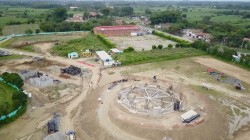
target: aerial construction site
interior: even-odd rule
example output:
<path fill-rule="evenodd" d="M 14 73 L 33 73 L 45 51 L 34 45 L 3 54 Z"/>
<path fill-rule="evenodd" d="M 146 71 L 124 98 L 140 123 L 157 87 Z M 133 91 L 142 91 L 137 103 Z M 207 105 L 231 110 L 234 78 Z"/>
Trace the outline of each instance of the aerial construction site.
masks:
<path fill-rule="evenodd" d="M 79 59 L 70 59 L 54 56 L 52 57 L 48 51 L 42 54 L 23 52 L 21 59 L 5 61 L 1 61 L 1 72 L 5 71 L 18 72 L 25 82 L 24 91 L 32 94 L 26 111 L 21 117 L 5 127 L 0 129 L 0 134 L 3 139 L 51 139 L 55 138 L 66 139 L 71 135 L 72 139 L 125 139 L 123 140 L 154 139 L 164 140 L 173 139 L 216 139 L 218 138 L 223 139 L 227 137 L 236 138 L 238 133 L 244 133 L 246 125 L 249 119 L 249 107 L 243 106 L 249 102 L 249 98 L 246 93 L 250 80 L 244 76 L 250 73 L 246 71 L 209 57 L 198 57 L 131 66 L 109 68 L 105 69 L 100 62 L 91 61 L 94 57 L 87 59 L 83 58 Z M 244 84 L 244 90 L 236 90 L 231 82 L 226 82 L 217 79 L 222 76 L 213 76 L 223 70 L 223 76 L 234 81 L 235 77 L 242 80 L 242 84 Z M 235 73 L 230 69 L 242 71 L 240 73 Z M 13 53 L 17 53 L 13 50 L 7 50 Z M 43 58 L 37 60 L 37 57 Z"/>
<path fill-rule="evenodd" d="M 101 2 L 91 1 L 77 1 L 67 2 L 60 0 L 46 3 L 29 1 L 26 4 L 22 2 L 15 2 L 7 1 L 0 3 L 0 124 L 0 140 L 250 140 L 250 43 L 247 47 L 246 39 L 250 42 L 250 24 L 250 16 L 247 10 L 231 10 L 233 4 L 228 6 L 230 10 L 222 11 L 227 3 L 223 3 L 217 7 L 212 5 L 217 3 L 202 3 L 208 7 L 204 7 L 197 1 L 190 9 L 191 3 L 179 2 L 180 6 L 163 1 L 141 2 L 128 2 L 105 1 Z M 215 22 L 223 17 L 233 21 L 225 21 L 236 26 Z M 20 29 L 34 27 L 23 34 Z M 19 18 L 5 23 L 8 18 Z M 240 14 L 244 14 L 244 18 L 237 18 Z M 243 23 L 242 28 L 235 27 Z M 238 40 L 241 36 L 245 40 Z M 5 25 L 2 32 L 1 26 Z M 247 4 L 243 3 L 242 8 Z M 237 29 L 237 33 L 232 31 Z"/>

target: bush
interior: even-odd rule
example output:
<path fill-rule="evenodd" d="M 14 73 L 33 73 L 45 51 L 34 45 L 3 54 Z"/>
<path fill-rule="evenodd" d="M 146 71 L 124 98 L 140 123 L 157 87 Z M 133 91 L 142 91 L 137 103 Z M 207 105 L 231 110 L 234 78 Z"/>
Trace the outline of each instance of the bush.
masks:
<path fill-rule="evenodd" d="M 31 29 L 27 29 L 26 31 L 25 29 L 25 34 L 29 35 L 33 34 L 33 31 Z"/>
<path fill-rule="evenodd" d="M 156 45 L 152 45 L 152 49 L 156 49 L 157 48 Z"/>
<path fill-rule="evenodd" d="M 98 33 L 97 38 L 100 40 L 109 47 L 111 48 L 115 48 L 115 44 L 111 43 L 105 36 L 99 34 Z"/>
<path fill-rule="evenodd" d="M 158 47 L 158 49 L 162 49 L 163 47 L 163 45 L 159 44 Z"/>
<path fill-rule="evenodd" d="M 132 47 L 129 47 L 123 50 L 124 53 L 129 52 L 134 52 L 136 50 Z"/>
<path fill-rule="evenodd" d="M 37 29 L 35 30 L 36 34 L 40 33 L 40 29 Z"/>
<path fill-rule="evenodd" d="M 174 45 L 170 44 L 169 43 L 168 48 L 173 48 L 173 46 Z"/>
<path fill-rule="evenodd" d="M 178 43 L 188 45 L 192 44 L 188 41 L 175 37 L 171 35 L 168 35 L 162 32 L 160 32 L 153 30 L 152 34 L 153 34 L 157 36 L 159 36 L 166 39 L 171 40 Z"/>
<path fill-rule="evenodd" d="M 9 21 L 9 22 L 5 24 L 10 25 L 19 25 L 23 23 L 19 21 Z"/>

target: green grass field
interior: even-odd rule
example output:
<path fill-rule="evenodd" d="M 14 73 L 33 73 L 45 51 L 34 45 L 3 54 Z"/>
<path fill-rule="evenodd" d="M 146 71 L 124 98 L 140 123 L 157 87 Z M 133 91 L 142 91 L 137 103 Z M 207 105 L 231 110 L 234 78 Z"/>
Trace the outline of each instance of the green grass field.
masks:
<path fill-rule="evenodd" d="M 188 12 L 182 12 L 186 14 L 187 14 L 187 20 L 192 22 L 195 21 L 202 20 L 203 17 L 207 16 L 211 16 L 211 20 L 212 22 L 216 22 L 221 23 L 219 22 L 227 23 L 231 23 L 240 25 L 244 25 L 249 24 L 250 20 L 250 19 L 242 19 L 242 17 L 241 16 L 231 15 L 225 16 L 227 15 L 217 15 L 217 13 L 215 12 L 222 11 L 226 11 L 229 9 L 214 9 L 207 7 L 191 7 L 193 8 L 189 8 Z M 245 9 L 244 11 L 246 11 Z M 249 10 L 248 12 L 250 12 Z"/>
<path fill-rule="evenodd" d="M 6 11 L 6 15 L 9 16 L 13 16 L 17 15 L 26 11 L 28 14 L 29 15 L 38 15 L 46 12 L 47 11 L 49 10 L 47 9 L 36 9 L 32 8 L 20 7 L 11 7 Z"/>
<path fill-rule="evenodd" d="M 19 59 L 23 57 L 24 56 L 18 55 L 11 55 L 9 56 L 0 56 L 0 61 L 4 61 L 8 60 Z"/>
<path fill-rule="evenodd" d="M 0 27 L 5 27 L 8 22 L 13 21 L 17 22 L 18 21 L 22 23 L 24 23 L 30 18 L 36 18 L 41 15 L 40 14 L 45 13 L 50 10 L 48 9 L 39 9 L 23 7 L 10 6 L 6 5 L 0 5 L 0 11 L 4 13 L 2 15 L 0 18 Z M 26 12 L 28 16 L 28 18 L 21 18 L 24 13 L 25 12 Z M 17 33 L 19 33 L 18 31 Z"/>
<path fill-rule="evenodd" d="M 16 21 L 14 22 L 18 21 L 22 22 L 26 22 L 28 20 L 25 18 L 17 18 L 14 16 L 2 16 L 4 17 L 0 17 L 0 26 L 3 27 L 7 25 L 5 24 L 11 21 Z"/>
<path fill-rule="evenodd" d="M 39 29 L 39 25 L 37 24 L 23 24 L 21 25 L 13 25 L 5 26 L 3 30 L 3 35 L 5 36 L 13 34 L 24 34 L 25 32 L 25 30 L 30 29 L 35 33 L 35 30 L 38 29 Z"/>
<path fill-rule="evenodd" d="M 158 49 L 149 51 L 133 52 L 125 53 L 118 55 L 114 56 L 116 60 L 118 60 L 123 64 L 121 65 L 137 64 L 153 62 L 166 60 L 170 60 L 175 59 L 188 57 L 195 56 L 205 55 L 206 53 L 202 51 L 192 48 L 177 48 L 173 49 L 164 49 L 160 50 Z"/>
<path fill-rule="evenodd" d="M 224 15 L 217 15 L 217 13 L 215 12 L 222 11 L 227 11 L 230 9 L 216 9 L 208 7 L 207 7 L 192 6 L 188 8 L 186 7 L 173 8 L 163 7 L 148 7 L 152 12 L 159 12 L 167 10 L 173 10 L 187 8 L 188 10 L 188 12 L 182 12 L 183 14 L 187 14 L 187 20 L 191 22 L 202 20 L 203 17 L 207 16 L 211 16 L 211 21 L 216 22 L 221 22 L 228 23 L 228 22 L 239 25 L 249 25 L 250 21 L 250 19 L 242 19 L 242 17 L 241 16 L 229 15 L 228 16 Z M 143 15 L 145 14 L 145 10 L 147 7 L 138 7 L 134 9 L 134 13 L 137 15 Z M 245 11 L 246 12 L 250 12 L 250 10 L 240 10 L 241 12 Z"/>
<path fill-rule="evenodd" d="M 109 50 L 109 47 L 107 46 L 102 42 L 94 35 L 91 33 L 90 33 L 85 36 L 81 38 L 77 39 L 74 39 L 69 41 L 62 44 L 57 45 L 52 49 L 52 53 L 61 56 L 66 57 L 68 53 L 75 51 L 76 52 L 80 53 L 82 49 L 83 50 L 87 50 L 87 49 L 95 51 L 96 50 Z"/>
<path fill-rule="evenodd" d="M 13 106 L 12 97 L 13 93 L 17 91 L 16 90 L 10 86 L 6 84 L 1 81 L 0 82 L 0 108 L 5 108 L 7 109 L 7 113 L 9 113 L 14 110 Z M 2 111 L 0 114 L 3 113 Z"/>

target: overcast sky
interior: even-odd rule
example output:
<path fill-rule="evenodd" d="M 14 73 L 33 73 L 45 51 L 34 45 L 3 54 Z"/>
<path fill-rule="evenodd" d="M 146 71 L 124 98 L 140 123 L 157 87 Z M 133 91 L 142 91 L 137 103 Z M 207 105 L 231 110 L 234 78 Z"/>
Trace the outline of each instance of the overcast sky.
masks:
<path fill-rule="evenodd" d="M 95 1 L 237 1 L 235 2 L 240 1 L 238 2 L 246 1 L 250 2 L 250 0 L 92 0 Z M 93 1 L 91 0 L 75 0 L 78 1 Z M 64 0 L 63 0 L 61 1 L 66 1 Z M 69 1 L 71 0 L 67 0 Z"/>

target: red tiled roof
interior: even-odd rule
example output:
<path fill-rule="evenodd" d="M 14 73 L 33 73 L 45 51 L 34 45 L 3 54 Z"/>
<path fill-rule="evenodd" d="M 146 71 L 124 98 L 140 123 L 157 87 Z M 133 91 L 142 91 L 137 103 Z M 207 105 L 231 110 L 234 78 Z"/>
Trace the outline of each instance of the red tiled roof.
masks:
<path fill-rule="evenodd" d="M 137 30 L 141 29 L 137 26 L 133 25 L 127 25 L 125 26 L 98 26 L 94 28 L 97 30 L 104 30 L 108 31 L 113 30 Z"/>

